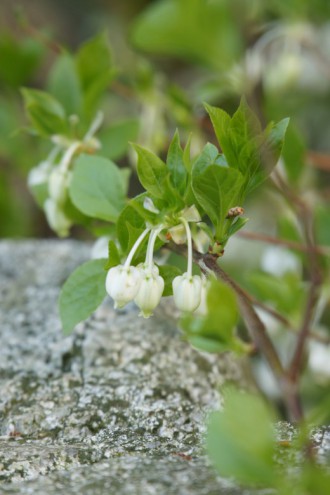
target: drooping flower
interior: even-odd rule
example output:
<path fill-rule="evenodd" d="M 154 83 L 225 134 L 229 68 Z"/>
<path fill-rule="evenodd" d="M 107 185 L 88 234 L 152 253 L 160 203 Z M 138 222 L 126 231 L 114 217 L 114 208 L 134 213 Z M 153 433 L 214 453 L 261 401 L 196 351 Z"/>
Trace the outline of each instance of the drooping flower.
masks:
<path fill-rule="evenodd" d="M 165 284 L 163 278 L 159 275 L 159 271 L 157 265 L 153 265 L 152 269 L 144 265 L 141 269 L 142 280 L 137 294 L 134 300 L 137 305 L 141 311 L 140 315 L 146 318 L 150 317 L 152 313 L 155 308 L 159 303 L 163 293 Z"/>
<path fill-rule="evenodd" d="M 51 173 L 49 177 L 48 188 L 50 198 L 59 204 L 64 204 L 68 194 L 68 189 L 71 178 L 71 172 L 68 170 L 60 167 L 56 167 Z"/>
<path fill-rule="evenodd" d="M 197 309 L 201 302 L 202 281 L 200 276 L 196 275 L 192 275 L 187 272 L 186 271 L 183 275 L 175 277 L 172 283 L 173 289 L 174 302 L 178 308 L 182 311 L 187 312 L 191 312 Z"/>
<path fill-rule="evenodd" d="M 141 310 L 140 314 L 146 318 L 150 317 L 153 311 L 160 301 L 164 288 L 165 283 L 163 278 L 159 274 L 159 268 L 154 264 L 153 257 L 154 246 L 158 235 L 164 227 L 161 225 L 152 230 L 149 238 L 146 255 L 145 262 L 141 267 L 142 279 L 141 285 L 134 301 Z"/>
<path fill-rule="evenodd" d="M 44 209 L 47 220 L 49 225 L 60 237 L 64 237 L 68 235 L 70 228 L 72 224 L 71 220 L 66 216 L 62 209 L 60 205 L 52 199 L 48 198 L 44 204 Z"/>
<path fill-rule="evenodd" d="M 107 293 L 115 300 L 115 308 L 121 308 L 131 301 L 135 298 L 140 287 L 142 279 L 141 272 L 139 268 L 132 266 L 119 265 L 111 268 L 109 271 L 106 278 L 106 287 Z"/>
<path fill-rule="evenodd" d="M 189 312 L 196 310 L 200 304 L 201 300 L 202 280 L 200 276 L 196 275 L 192 276 L 192 240 L 190 228 L 187 221 L 183 216 L 180 219 L 186 230 L 188 253 L 187 270 L 183 275 L 175 277 L 172 283 L 174 302 L 180 311 Z"/>
<path fill-rule="evenodd" d="M 111 268 L 108 273 L 106 279 L 106 290 L 110 297 L 114 298 L 115 304 L 115 308 L 121 308 L 131 301 L 135 298 L 140 287 L 142 279 L 141 269 L 130 265 L 139 246 L 150 230 L 151 229 L 147 227 L 135 242 L 128 256 L 124 265 L 119 265 Z"/>

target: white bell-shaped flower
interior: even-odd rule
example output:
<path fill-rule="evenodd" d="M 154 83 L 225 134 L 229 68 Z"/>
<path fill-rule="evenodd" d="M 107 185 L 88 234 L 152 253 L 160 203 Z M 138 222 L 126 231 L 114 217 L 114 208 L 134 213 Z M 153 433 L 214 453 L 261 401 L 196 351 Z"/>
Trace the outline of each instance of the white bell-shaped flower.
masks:
<path fill-rule="evenodd" d="M 60 205 L 52 199 L 48 198 L 44 204 L 44 209 L 47 220 L 49 225 L 60 237 L 64 237 L 69 234 L 69 230 L 72 224 L 71 220 L 66 216 L 62 209 Z"/>
<path fill-rule="evenodd" d="M 202 281 L 200 276 L 196 275 L 192 275 L 187 272 L 182 275 L 175 277 L 172 283 L 174 301 L 176 305 L 181 311 L 188 312 L 192 312 L 197 309 L 201 302 Z"/>
<path fill-rule="evenodd" d="M 121 308 L 134 299 L 138 293 L 142 280 L 141 269 L 133 266 L 118 265 L 118 266 L 111 268 L 108 273 L 106 279 L 106 292 L 115 300 L 115 308 Z"/>
<path fill-rule="evenodd" d="M 140 287 L 137 295 L 134 300 L 137 305 L 141 310 L 140 316 L 141 315 L 146 318 L 150 317 L 152 313 L 155 308 L 159 303 L 163 293 L 165 284 L 163 278 L 159 275 L 159 271 L 156 265 L 153 265 L 151 269 L 147 266 L 141 268 L 142 279 Z"/>
<path fill-rule="evenodd" d="M 48 187 L 49 193 L 50 198 L 59 204 L 63 204 L 67 197 L 69 184 L 71 179 L 71 172 L 62 168 L 56 167 L 51 173 L 49 177 Z"/>

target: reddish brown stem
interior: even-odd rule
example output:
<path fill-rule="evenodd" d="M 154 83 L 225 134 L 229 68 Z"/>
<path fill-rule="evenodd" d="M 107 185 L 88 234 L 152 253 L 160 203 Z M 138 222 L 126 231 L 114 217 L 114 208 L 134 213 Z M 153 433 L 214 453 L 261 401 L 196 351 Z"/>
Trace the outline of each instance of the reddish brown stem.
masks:
<path fill-rule="evenodd" d="M 201 270 L 207 273 L 211 271 L 234 290 L 237 296 L 239 306 L 252 339 L 259 350 L 261 350 L 278 380 L 282 379 L 284 372 L 283 368 L 277 353 L 271 341 L 268 336 L 264 325 L 254 309 L 252 304 L 244 290 L 243 290 L 219 267 L 215 257 L 209 254 L 199 255 L 199 253 L 194 253 Z"/>
<path fill-rule="evenodd" d="M 326 256 L 330 254 L 330 249 L 325 246 L 315 246 L 311 247 L 292 241 L 281 239 L 276 238 L 272 236 L 251 232 L 243 231 L 236 234 L 240 237 L 249 240 L 255 240 L 263 242 L 281 246 L 307 253 L 313 250 L 318 254 Z"/>
<path fill-rule="evenodd" d="M 219 266 L 215 257 L 209 254 L 202 255 L 199 253 L 195 253 L 195 260 L 206 274 L 212 272 L 220 279 L 231 287 L 236 292 L 239 307 L 247 328 L 253 341 L 268 363 L 278 382 L 287 411 L 289 418 L 295 422 L 300 422 L 303 418 L 303 413 L 298 390 L 297 383 L 291 380 L 290 376 L 286 372 L 283 367 L 276 350 L 270 338 L 267 333 L 264 325 L 255 311 L 250 298 Z"/>
<path fill-rule="evenodd" d="M 298 390 L 303 363 L 305 347 L 308 338 L 310 334 L 310 329 L 319 297 L 319 293 L 322 282 L 321 270 L 319 264 L 319 253 L 315 240 L 313 220 L 313 214 L 308 204 L 291 189 L 290 189 L 278 172 L 275 175 L 276 186 L 280 193 L 288 200 L 290 205 L 295 211 L 302 227 L 304 235 L 310 275 L 310 284 L 307 299 L 306 306 L 298 335 L 296 347 L 289 367 L 286 373 L 289 390 Z"/>

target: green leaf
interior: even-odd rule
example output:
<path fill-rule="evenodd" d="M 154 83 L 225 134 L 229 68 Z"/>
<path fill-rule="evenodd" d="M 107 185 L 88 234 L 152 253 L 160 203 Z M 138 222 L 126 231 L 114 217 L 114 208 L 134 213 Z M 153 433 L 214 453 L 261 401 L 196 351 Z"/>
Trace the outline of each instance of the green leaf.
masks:
<path fill-rule="evenodd" d="M 194 162 L 193 167 L 193 174 L 201 174 L 211 165 L 216 164 L 219 156 L 219 152 L 217 148 L 212 143 L 207 143 L 204 147 L 202 151 L 198 156 Z"/>
<path fill-rule="evenodd" d="M 182 273 L 182 272 L 178 267 L 170 265 L 158 265 L 160 277 L 161 276 L 162 276 L 165 282 L 163 297 L 169 296 L 173 294 L 172 286 L 172 282 L 175 277 L 183 274 Z"/>
<path fill-rule="evenodd" d="M 149 210 L 145 208 L 144 202 L 148 197 L 148 193 L 143 193 L 130 200 L 130 204 L 140 216 L 142 218 L 143 218 L 145 223 L 147 222 L 150 224 L 155 225 L 160 223 L 159 218 L 159 214 Z M 161 200 L 154 199 L 153 204 L 157 209 L 161 210 L 165 207 L 165 202 Z"/>
<path fill-rule="evenodd" d="M 82 99 L 82 93 L 80 81 L 77 72 L 74 60 L 68 53 L 64 53 L 58 57 L 50 73 L 48 83 L 48 88 L 51 94 L 62 104 L 66 111 L 67 115 L 75 114 L 79 115 L 81 111 Z"/>
<path fill-rule="evenodd" d="M 275 484 L 278 474 L 275 468 L 274 459 L 273 414 L 266 406 L 260 397 L 246 394 L 230 388 L 226 393 L 224 409 L 220 412 L 213 413 L 209 421 L 207 437 L 207 450 L 214 465 L 221 476 L 232 477 L 238 482 L 245 485 L 261 485 L 269 488 Z"/>
<path fill-rule="evenodd" d="M 68 195 L 65 202 L 63 205 L 63 211 L 67 218 L 71 220 L 72 224 L 79 225 L 83 225 L 86 229 L 90 229 L 92 220 L 91 218 L 87 216 L 73 204 L 71 199 Z"/>
<path fill-rule="evenodd" d="M 96 112 L 96 108 L 100 98 L 108 86 L 114 75 L 111 52 L 107 34 L 104 32 L 85 42 L 80 48 L 75 58 L 77 69 L 81 83 L 84 97 L 84 107 L 86 115 L 92 115 Z"/>
<path fill-rule="evenodd" d="M 245 195 L 252 190 L 265 180 L 276 164 L 278 160 L 283 146 L 285 134 L 289 119 L 285 119 L 276 124 L 272 124 L 262 133 L 260 124 L 256 116 L 248 106 L 244 98 L 240 105 L 232 119 L 227 113 L 220 109 L 209 105 L 205 105 L 211 119 L 216 135 L 229 166 L 240 171 L 245 179 Z"/>
<path fill-rule="evenodd" d="M 167 156 L 166 164 L 170 172 L 170 179 L 172 184 L 177 191 L 182 194 L 186 191 L 187 178 L 187 174 L 186 167 L 184 162 L 184 158 L 183 151 L 180 144 L 180 140 L 178 131 L 177 130 L 170 145 Z"/>
<path fill-rule="evenodd" d="M 109 270 L 111 268 L 120 264 L 121 263 L 121 259 L 119 251 L 117 246 L 113 240 L 110 240 L 108 246 L 108 260 L 105 266 L 105 270 Z"/>
<path fill-rule="evenodd" d="M 285 141 L 283 148 L 283 156 L 286 173 L 290 183 L 296 185 L 305 169 L 306 161 L 306 148 L 303 137 L 299 132 L 291 123 L 288 127 L 286 134 Z"/>
<path fill-rule="evenodd" d="M 30 81 L 41 61 L 41 59 L 45 51 L 45 47 L 38 41 L 29 36 L 25 36 L 20 39 L 19 40 L 12 30 L 12 34 L 6 33 L 7 30 L 1 29 L 0 46 L 0 58 L 1 62 L 0 69 L 0 81 L 6 85 L 16 89 Z"/>
<path fill-rule="evenodd" d="M 89 261 L 78 267 L 65 282 L 60 293 L 59 304 L 60 315 L 64 333 L 69 334 L 77 323 L 84 320 L 90 316 L 102 302 L 106 294 L 105 285 L 106 273 L 104 269 L 105 259 L 98 259 Z"/>
<path fill-rule="evenodd" d="M 229 348 L 227 343 L 221 342 L 211 337 L 206 337 L 198 335 L 189 335 L 188 340 L 191 345 L 195 348 L 203 352 L 214 353 L 222 353 L 232 349 Z"/>
<path fill-rule="evenodd" d="M 221 109 L 207 104 L 204 104 L 212 123 L 217 139 L 231 166 L 234 166 L 235 163 L 238 169 L 238 165 L 236 157 L 234 153 L 231 153 L 231 149 L 229 135 L 228 131 L 230 127 L 231 122 L 231 118 L 228 113 Z M 228 148 L 228 151 L 225 150 Z"/>
<path fill-rule="evenodd" d="M 256 297 L 266 302 L 271 302 L 277 310 L 290 317 L 294 317 L 298 320 L 302 310 L 306 295 L 305 294 L 305 288 L 299 275 L 294 272 L 287 272 L 281 276 L 277 276 L 263 272 L 254 271 L 248 275 L 248 282 Z"/>
<path fill-rule="evenodd" d="M 249 186 L 249 192 L 263 182 L 271 172 L 277 163 L 281 155 L 282 150 L 287 129 L 290 120 L 286 118 L 275 124 L 273 122 L 267 127 L 263 134 L 263 142 L 259 145 L 258 152 L 260 155 L 260 165 L 256 169 L 253 177 L 251 178 Z"/>
<path fill-rule="evenodd" d="M 126 223 L 127 230 L 128 234 L 127 252 L 129 252 L 139 237 L 145 229 L 136 227 L 129 223 Z M 144 262 L 146 253 L 148 238 L 148 234 L 145 239 L 141 243 L 136 251 L 132 260 L 132 264 L 136 266 L 140 263 Z"/>
<path fill-rule="evenodd" d="M 186 337 L 192 345 L 203 351 L 212 352 L 222 352 L 230 350 L 240 353 L 245 350 L 246 345 L 235 336 L 235 328 L 238 316 L 238 311 L 236 299 L 232 289 L 215 279 L 212 279 L 208 288 L 206 301 L 207 311 L 206 315 L 193 314 L 184 316 L 179 324 L 183 328 Z"/>
<path fill-rule="evenodd" d="M 130 179 L 132 171 L 129 167 L 122 167 L 124 168 L 119 168 L 119 172 L 120 172 L 124 195 L 127 196 L 128 192 Z"/>
<path fill-rule="evenodd" d="M 125 254 L 127 254 L 132 246 L 130 239 L 130 227 L 134 227 L 140 234 L 145 228 L 145 221 L 143 217 L 137 212 L 130 202 L 122 211 L 119 216 L 116 224 L 117 228 L 117 236 L 122 249 Z M 139 234 L 135 237 L 137 238 Z"/>
<path fill-rule="evenodd" d="M 146 190 L 157 198 L 163 198 L 166 193 L 164 186 L 165 180 L 169 172 L 164 162 L 152 152 L 136 144 L 132 145 L 137 153 L 138 157 L 137 170 L 140 182 Z"/>
<path fill-rule="evenodd" d="M 116 221 L 125 203 L 125 194 L 123 180 L 122 176 L 117 166 L 109 160 L 97 156 L 81 155 L 76 161 L 74 166 L 72 179 L 69 190 L 72 201 L 77 208 L 86 215 L 92 217 L 113 222 Z"/>
<path fill-rule="evenodd" d="M 184 165 L 188 173 L 190 173 L 192 168 L 191 151 L 191 147 L 192 133 L 190 133 L 184 149 L 183 152 L 183 159 Z"/>
<path fill-rule="evenodd" d="M 305 462 L 300 468 L 300 474 L 297 478 L 292 472 L 291 476 L 281 477 L 278 478 L 277 494 L 281 495 L 329 495 L 330 475 L 326 465 L 321 465 Z"/>
<path fill-rule="evenodd" d="M 239 171 L 232 168 L 223 167 L 216 165 L 210 165 L 201 175 L 193 174 L 193 180 L 192 185 L 193 191 L 199 203 L 209 217 L 216 228 L 216 239 L 221 241 L 224 234 L 225 220 L 229 209 L 235 206 L 239 206 L 241 202 L 244 179 L 242 175 Z"/>
<path fill-rule="evenodd" d="M 246 223 L 247 223 L 249 219 L 247 218 L 237 217 L 233 223 L 232 223 L 228 229 L 227 234 L 228 232 L 228 238 L 235 234 L 237 232 L 242 228 L 243 228 Z"/>
<path fill-rule="evenodd" d="M 100 132 L 99 136 L 102 146 L 102 153 L 107 157 L 114 160 L 122 157 L 127 151 L 128 143 L 135 140 L 138 134 L 139 124 L 136 119 L 128 119 L 123 121 L 116 123 L 108 127 L 104 130 Z"/>
<path fill-rule="evenodd" d="M 322 245 L 330 246 L 330 231 L 329 227 L 330 223 L 330 205 L 323 205 L 316 208 L 315 215 L 315 219 L 316 235 L 318 243 Z"/>
<path fill-rule="evenodd" d="M 242 99 L 240 106 L 232 118 L 225 112 L 218 108 L 205 105 L 209 114 L 218 140 L 229 166 L 240 171 L 245 178 L 246 188 L 249 189 L 249 183 L 251 179 L 260 167 L 260 157 L 258 153 L 258 146 L 256 142 L 256 138 L 260 133 L 260 124 L 252 112 L 247 105 L 244 99 Z"/>
<path fill-rule="evenodd" d="M 235 24 L 236 20 L 224 2 L 205 2 L 205 0 L 162 0 L 149 5 L 136 20 L 133 26 L 132 41 L 138 49 L 151 53 L 171 55 L 219 69 L 228 67 L 239 55 L 242 44 L 240 32 Z"/>
<path fill-rule="evenodd" d="M 66 116 L 63 106 L 53 97 L 47 93 L 39 90 L 24 88 L 23 87 L 21 91 L 23 96 L 26 111 L 31 122 L 38 133 L 44 136 L 61 133 L 65 133 L 67 129 Z"/>

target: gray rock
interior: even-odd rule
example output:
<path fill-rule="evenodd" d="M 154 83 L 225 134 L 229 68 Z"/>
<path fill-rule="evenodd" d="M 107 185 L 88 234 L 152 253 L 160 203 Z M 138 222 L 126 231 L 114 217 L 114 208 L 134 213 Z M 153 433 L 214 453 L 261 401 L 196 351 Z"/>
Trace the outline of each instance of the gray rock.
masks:
<path fill-rule="evenodd" d="M 199 353 L 182 340 L 176 326 L 171 303 L 165 302 L 152 319 L 138 318 L 138 311 L 132 306 L 120 312 L 114 312 L 110 299 L 106 301 L 89 320 L 79 325 L 70 337 L 63 338 L 57 307 L 57 299 L 61 285 L 76 266 L 89 257 L 90 246 L 78 241 L 45 241 L 0 242 L 0 469 L 1 493 L 34 494 L 174 494 L 237 494 L 237 488 L 216 476 L 203 454 L 203 437 L 207 412 L 219 406 L 218 386 L 226 380 L 242 381 L 242 371 L 230 355 L 216 356 Z"/>

